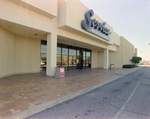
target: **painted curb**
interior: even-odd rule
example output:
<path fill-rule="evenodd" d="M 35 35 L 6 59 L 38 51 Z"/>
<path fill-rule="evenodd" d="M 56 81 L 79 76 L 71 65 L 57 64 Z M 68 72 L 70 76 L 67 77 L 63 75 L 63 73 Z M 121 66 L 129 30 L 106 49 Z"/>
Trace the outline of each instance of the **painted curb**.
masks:
<path fill-rule="evenodd" d="M 84 89 L 71 94 L 65 96 L 54 100 L 52 101 L 47 102 L 33 107 L 20 112 L 14 114 L 4 118 L 2 119 L 23 119 L 35 114 L 45 110 L 48 108 L 50 108 L 57 105 L 67 101 L 74 98 L 84 94 L 93 90 L 104 85 L 113 81 L 120 78 L 130 74 L 134 72 L 143 68 L 144 67 L 139 67 L 141 68 L 137 67 L 139 68 L 135 70 L 130 72 L 130 73 L 125 74 L 125 75 L 114 78 L 108 80 L 98 84 Z"/>

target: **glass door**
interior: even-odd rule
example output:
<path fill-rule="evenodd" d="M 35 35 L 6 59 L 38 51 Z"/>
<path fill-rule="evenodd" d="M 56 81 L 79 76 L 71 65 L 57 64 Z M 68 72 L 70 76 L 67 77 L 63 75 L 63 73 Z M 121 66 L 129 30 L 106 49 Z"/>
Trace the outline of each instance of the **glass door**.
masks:
<path fill-rule="evenodd" d="M 47 42 L 43 40 L 41 40 L 41 71 L 46 71 L 47 61 Z"/>
<path fill-rule="evenodd" d="M 74 56 L 72 57 L 72 61 L 73 63 L 72 68 L 75 69 L 77 68 L 77 60 L 76 56 Z"/>
<path fill-rule="evenodd" d="M 77 67 L 77 60 L 76 56 L 69 56 L 69 69 L 76 69 Z"/>
<path fill-rule="evenodd" d="M 76 63 L 77 61 L 76 68 L 79 69 L 83 69 L 83 49 L 81 48 L 77 48 L 77 52 Z"/>
<path fill-rule="evenodd" d="M 86 51 L 86 68 L 91 68 L 91 52 L 90 51 Z"/>
<path fill-rule="evenodd" d="M 69 69 L 72 69 L 73 64 L 72 60 L 72 56 L 69 56 Z"/>

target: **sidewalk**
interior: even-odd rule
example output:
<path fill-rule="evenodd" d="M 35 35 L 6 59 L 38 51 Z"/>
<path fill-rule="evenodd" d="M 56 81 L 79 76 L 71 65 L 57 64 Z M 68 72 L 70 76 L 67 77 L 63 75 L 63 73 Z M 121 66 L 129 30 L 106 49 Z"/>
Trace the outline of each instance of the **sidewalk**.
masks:
<path fill-rule="evenodd" d="M 36 113 L 45 109 L 61 103 L 65 101 L 73 98 L 87 92 L 107 83 L 114 80 L 127 74 L 135 71 L 142 68 L 143 67 L 136 67 L 138 68 L 128 69 L 121 69 L 123 68 L 112 70 L 106 70 L 98 68 L 95 69 L 79 70 L 70 71 L 66 72 L 66 78 L 60 79 L 56 79 L 52 77 L 48 77 L 43 73 L 39 74 L 17 75 L 1 79 L 0 80 L 0 119 L 5 117 L 9 119 L 9 118 L 13 119 L 13 118 L 17 119 L 24 118 Z"/>

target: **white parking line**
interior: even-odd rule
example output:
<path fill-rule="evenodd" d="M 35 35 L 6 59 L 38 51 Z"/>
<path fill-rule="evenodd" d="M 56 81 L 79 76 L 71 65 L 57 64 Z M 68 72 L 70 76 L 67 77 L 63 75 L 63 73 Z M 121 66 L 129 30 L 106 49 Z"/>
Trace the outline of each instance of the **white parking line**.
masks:
<path fill-rule="evenodd" d="M 135 92 L 141 82 L 139 80 L 139 82 L 132 92 L 131 94 L 121 108 L 114 117 L 113 119 L 117 119 L 120 115 L 124 109 L 126 105 L 129 101 Z"/>
<path fill-rule="evenodd" d="M 140 85 L 141 81 L 140 80 L 134 89 L 131 94 L 128 98 L 120 109 L 112 119 L 117 119 L 120 115 L 124 109 L 127 104 L 130 100 L 134 94 L 139 85 Z M 146 75 L 149 71 L 150 69 L 149 69 L 147 73 L 145 73 L 145 75 L 143 77 L 144 79 Z"/>

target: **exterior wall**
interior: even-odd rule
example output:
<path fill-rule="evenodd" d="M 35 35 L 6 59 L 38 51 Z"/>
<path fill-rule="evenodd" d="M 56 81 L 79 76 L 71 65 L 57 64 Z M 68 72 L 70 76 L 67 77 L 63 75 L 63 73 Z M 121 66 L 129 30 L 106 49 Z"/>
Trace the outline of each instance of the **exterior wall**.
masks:
<path fill-rule="evenodd" d="M 37 39 L 29 38 L 21 36 L 17 36 L 14 34 L 0 27 L 0 78 L 16 74 L 33 73 L 41 72 L 40 71 L 40 39 Z"/>
<path fill-rule="evenodd" d="M 137 48 L 135 48 L 134 56 L 138 57 L 137 56 Z"/>
<path fill-rule="evenodd" d="M 57 43 L 61 43 L 79 47 L 90 49 L 92 50 L 92 59 L 91 68 L 104 67 L 108 62 L 111 64 L 115 64 L 116 67 L 122 67 L 122 65 L 130 63 L 132 56 L 137 55 L 137 50 L 135 50 L 133 45 L 124 38 L 119 36 L 118 34 L 114 32 L 112 27 L 108 24 L 105 26 L 112 32 L 110 36 L 110 41 L 104 40 L 104 39 L 86 31 L 81 28 L 81 22 L 84 18 L 85 13 L 90 9 L 85 6 L 78 0 L 35 0 L 17 0 L 0 0 L 0 12 L 1 10 L 0 19 L 0 66 L 0 77 L 3 77 L 7 75 L 27 73 L 31 73 L 40 72 L 40 40 L 47 40 L 48 44 L 48 48 L 47 57 L 49 59 L 47 62 L 47 76 L 53 76 L 56 63 Z M 101 23 L 106 22 L 95 14 L 92 18 L 97 20 Z M 105 62 L 106 61 L 109 57 L 109 61 Z"/>
<path fill-rule="evenodd" d="M 0 19 L 12 22 L 13 23 L 19 24 L 27 27 L 32 28 L 39 29 L 44 31 L 51 32 L 53 28 L 51 23 L 51 19 L 50 18 L 38 13 L 34 11 L 21 6 L 17 4 L 10 2 L 12 1 L 6 0 L 0 0 L 0 9 L 1 13 L 0 15 Z"/>
<path fill-rule="evenodd" d="M 109 45 L 108 48 L 110 51 L 116 51 L 117 47 L 114 45 Z"/>
<path fill-rule="evenodd" d="M 104 51 L 96 51 L 92 50 L 92 68 L 104 68 L 104 61 L 105 63 L 104 58 Z"/>
<path fill-rule="evenodd" d="M 120 47 L 117 47 L 117 51 L 115 52 L 110 52 L 110 64 L 114 64 L 117 69 L 117 67 L 120 68 L 123 66 L 121 65 L 127 64 L 131 64 L 131 61 L 130 61 L 134 55 L 134 46 L 128 41 L 123 37 L 120 37 Z"/>
<path fill-rule="evenodd" d="M 40 46 L 41 44 L 40 39 L 27 38 L 27 37 L 20 36 L 16 36 L 15 43 L 15 74 L 30 73 L 35 73 L 40 72 Z"/>
<path fill-rule="evenodd" d="M 64 26 L 66 24 L 67 10 L 67 5 L 65 0 L 59 0 L 58 5 L 58 9 L 59 7 L 58 12 L 58 27 Z"/>
<path fill-rule="evenodd" d="M 98 51 L 96 51 L 92 50 L 92 55 L 91 68 L 97 68 L 98 66 Z"/>
<path fill-rule="evenodd" d="M 104 66 L 104 51 L 99 51 L 98 54 L 98 67 L 103 68 Z"/>
<path fill-rule="evenodd" d="M 119 46 L 120 46 L 120 36 L 116 33 L 114 31 L 110 31 L 112 32 L 110 36 L 111 41 L 114 45 Z"/>
<path fill-rule="evenodd" d="M 121 43 L 123 47 L 123 64 L 131 64 L 131 61 L 130 61 L 134 55 L 134 46 L 128 41 L 123 37 L 121 37 Z"/>
<path fill-rule="evenodd" d="M 114 64 L 115 66 L 115 68 L 121 68 L 123 64 L 123 53 L 122 55 L 123 50 L 121 46 L 119 47 L 117 47 L 117 51 L 115 52 L 110 51 L 109 53 L 110 55 L 109 60 L 110 64 Z"/>
<path fill-rule="evenodd" d="M 33 0 L 9 0 L 20 5 L 27 8 L 35 11 L 41 14 L 51 17 L 57 16 L 57 2 L 59 1 L 55 0 L 50 0 L 52 1 L 46 0 L 35 0 L 37 1 Z"/>
<path fill-rule="evenodd" d="M 15 35 L 8 31 L 0 27 L 0 78 L 11 75 L 15 74 L 14 73 L 14 52 L 15 50 L 14 45 L 15 39 Z"/>

